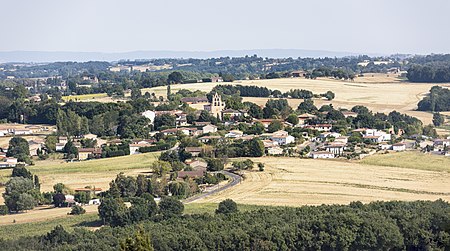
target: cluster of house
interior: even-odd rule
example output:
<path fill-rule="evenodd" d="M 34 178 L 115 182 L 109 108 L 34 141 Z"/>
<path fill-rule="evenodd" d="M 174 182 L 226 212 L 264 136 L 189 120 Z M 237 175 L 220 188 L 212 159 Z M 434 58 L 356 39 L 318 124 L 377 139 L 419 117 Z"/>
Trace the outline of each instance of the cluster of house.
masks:
<path fill-rule="evenodd" d="M 311 152 L 310 155 L 313 158 L 335 158 L 343 155 L 345 150 L 347 150 L 348 136 L 344 136 L 338 133 L 327 131 L 321 133 L 319 137 L 320 140 L 325 143 L 316 151 Z M 392 144 L 389 143 L 392 138 L 391 132 L 387 133 L 387 132 L 375 129 L 367 128 L 362 128 L 358 129 L 352 130 L 352 133 L 360 133 L 364 141 L 373 144 L 377 144 L 378 149 L 382 150 L 405 151 L 407 147 L 407 144 L 403 142 L 400 142 Z"/>
<path fill-rule="evenodd" d="M 11 168 L 15 167 L 18 163 L 18 159 L 16 158 L 11 157 L 7 157 L 5 152 L 1 152 L 0 150 L 0 169 L 5 168 Z"/>
<path fill-rule="evenodd" d="M 101 188 L 91 188 L 87 187 L 85 188 L 78 188 L 74 189 L 74 192 L 77 193 L 83 192 L 86 193 L 90 193 L 92 197 L 94 197 L 103 191 L 102 190 Z M 65 197 L 64 206 L 71 207 L 75 205 L 83 206 L 83 204 L 81 203 L 76 202 L 75 197 L 75 196 L 71 194 L 64 195 Z M 99 205 L 101 204 L 101 200 L 98 198 L 93 198 L 88 201 L 87 205 Z"/>
<path fill-rule="evenodd" d="M 78 160 L 84 160 L 92 158 L 100 158 L 102 154 L 101 144 L 102 145 L 107 142 L 97 137 L 97 135 L 93 134 L 86 134 L 79 138 L 73 138 L 71 139 L 73 144 L 78 150 Z M 64 136 L 60 136 L 59 138 L 58 136 L 58 141 L 56 144 L 56 151 L 59 152 L 63 152 L 65 147 L 69 140 L 69 138 Z M 95 142 L 95 146 L 91 148 L 83 148 L 81 142 L 84 139 L 89 139 L 94 141 Z"/>
<path fill-rule="evenodd" d="M 49 127 L 45 126 L 33 125 L 25 125 L 27 126 L 21 125 L 12 124 L 10 125 L 0 126 L 0 137 L 7 136 L 20 136 L 37 134 L 41 133 L 45 131 L 49 131 Z"/>
<path fill-rule="evenodd" d="M 433 145 L 433 152 L 436 154 L 441 155 L 450 156 L 450 137 L 449 137 L 445 139 L 438 139 L 434 140 Z"/>

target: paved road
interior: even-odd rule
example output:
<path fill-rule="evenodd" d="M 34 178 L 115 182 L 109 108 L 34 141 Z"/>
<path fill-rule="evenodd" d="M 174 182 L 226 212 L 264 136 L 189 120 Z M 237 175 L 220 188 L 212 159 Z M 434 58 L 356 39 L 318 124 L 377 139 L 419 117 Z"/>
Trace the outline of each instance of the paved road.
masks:
<path fill-rule="evenodd" d="M 222 172 L 225 176 L 226 175 L 231 178 L 231 181 L 224 185 L 218 188 L 211 191 L 206 192 L 201 194 L 190 197 L 183 201 L 183 203 L 187 204 L 214 194 L 215 194 L 224 190 L 232 187 L 240 183 L 242 179 L 242 177 L 233 173 L 226 171 L 220 171 L 221 174 Z"/>

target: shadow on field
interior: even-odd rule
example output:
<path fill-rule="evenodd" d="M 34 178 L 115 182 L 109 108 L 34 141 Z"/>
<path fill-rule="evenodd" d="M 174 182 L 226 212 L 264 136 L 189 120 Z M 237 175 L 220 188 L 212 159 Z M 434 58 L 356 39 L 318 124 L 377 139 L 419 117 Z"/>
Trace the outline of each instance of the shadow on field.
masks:
<path fill-rule="evenodd" d="M 92 221 L 85 221 L 78 223 L 72 226 L 75 227 L 101 227 L 102 225 L 102 221 L 100 220 L 96 220 Z"/>

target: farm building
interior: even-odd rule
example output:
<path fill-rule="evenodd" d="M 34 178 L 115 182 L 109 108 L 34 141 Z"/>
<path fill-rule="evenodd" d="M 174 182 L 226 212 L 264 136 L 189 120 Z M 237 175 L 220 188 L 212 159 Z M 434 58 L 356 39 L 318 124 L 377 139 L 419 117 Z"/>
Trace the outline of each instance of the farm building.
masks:
<path fill-rule="evenodd" d="M 267 149 L 267 153 L 270 155 L 282 155 L 283 153 L 283 149 L 281 147 L 273 146 L 275 147 L 270 147 Z"/>
<path fill-rule="evenodd" d="M 194 157 L 195 157 L 199 156 L 202 151 L 202 148 L 200 147 L 187 147 L 186 146 L 185 151 L 189 153 Z"/>
<path fill-rule="evenodd" d="M 213 125 L 207 125 L 203 127 L 202 126 L 202 131 L 204 134 L 209 133 L 213 133 L 217 132 L 217 126 Z"/>
<path fill-rule="evenodd" d="M 397 143 L 392 145 L 392 150 L 397 151 L 405 151 L 406 149 L 406 144 L 404 143 Z"/>
<path fill-rule="evenodd" d="M 335 155 L 342 155 L 344 151 L 345 145 L 346 144 L 338 143 L 331 143 L 325 146 L 326 151 L 334 154 Z"/>
<path fill-rule="evenodd" d="M 335 157 L 336 156 L 332 153 L 327 151 L 316 151 L 314 152 L 313 152 L 309 155 L 314 159 L 330 159 Z"/>
<path fill-rule="evenodd" d="M 239 138 L 243 136 L 243 132 L 238 130 L 231 130 L 229 133 L 225 134 L 225 137 L 230 138 Z"/>
<path fill-rule="evenodd" d="M 276 142 L 280 145 L 284 145 L 292 143 L 296 142 L 295 141 L 295 137 L 289 135 L 288 132 L 280 130 L 281 131 L 274 132 L 272 136 L 271 135 L 271 140 Z"/>
<path fill-rule="evenodd" d="M 78 160 L 85 160 L 91 158 L 97 158 L 101 157 L 102 150 L 98 148 L 80 148 L 78 151 Z"/>

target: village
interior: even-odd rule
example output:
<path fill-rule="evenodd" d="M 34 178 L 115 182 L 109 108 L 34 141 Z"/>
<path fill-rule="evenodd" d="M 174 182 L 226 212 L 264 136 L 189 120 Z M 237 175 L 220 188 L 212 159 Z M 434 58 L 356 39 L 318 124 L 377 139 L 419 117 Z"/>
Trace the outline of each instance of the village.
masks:
<path fill-rule="evenodd" d="M 372 154 L 379 153 L 397 152 L 411 150 L 419 150 L 430 154 L 450 156 L 449 149 L 450 139 L 440 139 L 418 134 L 410 135 L 405 135 L 402 127 L 395 131 L 393 126 L 384 129 L 366 128 L 347 128 L 338 131 L 332 123 L 317 123 L 318 115 L 326 116 L 328 111 L 319 112 L 315 114 L 303 113 L 284 119 L 260 119 L 251 117 L 247 110 L 236 110 L 227 108 L 221 96 L 215 92 L 210 103 L 207 97 L 185 97 L 180 100 L 189 106 L 195 107 L 198 115 L 205 111 L 215 119 L 214 124 L 210 121 L 196 121 L 188 122 L 188 114 L 181 110 L 147 110 L 140 114 L 149 120 L 149 126 L 154 126 L 155 118 L 167 115 L 175 118 L 173 125 L 165 125 L 163 130 L 150 132 L 147 138 L 128 140 L 101 138 L 94 134 L 90 133 L 79 136 L 51 136 L 59 134 L 54 126 L 38 125 L 5 124 L 0 127 L 0 137 L 7 139 L 13 137 L 26 137 L 29 145 L 30 156 L 37 157 L 46 150 L 46 138 L 53 137 L 55 141 L 54 146 L 56 152 L 65 153 L 65 158 L 70 162 L 110 157 L 104 153 L 105 147 L 118 146 L 122 149 L 127 148 L 121 155 L 127 154 L 132 155 L 146 152 L 168 150 L 185 151 L 193 158 L 185 159 L 185 164 L 193 170 L 180 172 L 178 177 L 182 178 L 186 176 L 197 177 L 203 176 L 206 171 L 207 163 L 202 157 L 210 158 L 212 152 L 217 145 L 238 141 L 243 142 L 256 139 L 263 143 L 264 149 L 262 155 L 273 156 L 286 156 L 317 159 L 361 159 Z M 24 163 L 18 162 L 16 158 L 7 157 L 8 143 L 3 140 L 0 146 L 0 168 L 11 168 Z M 199 142 L 198 146 L 189 146 L 179 150 L 177 136 L 182 135 L 191 137 Z M 359 113 L 348 110 L 341 110 L 342 118 L 352 120 L 357 117 Z M 249 133 L 239 129 L 254 127 L 259 128 L 256 133 Z M 159 141 L 163 136 L 168 143 L 162 145 Z"/>

